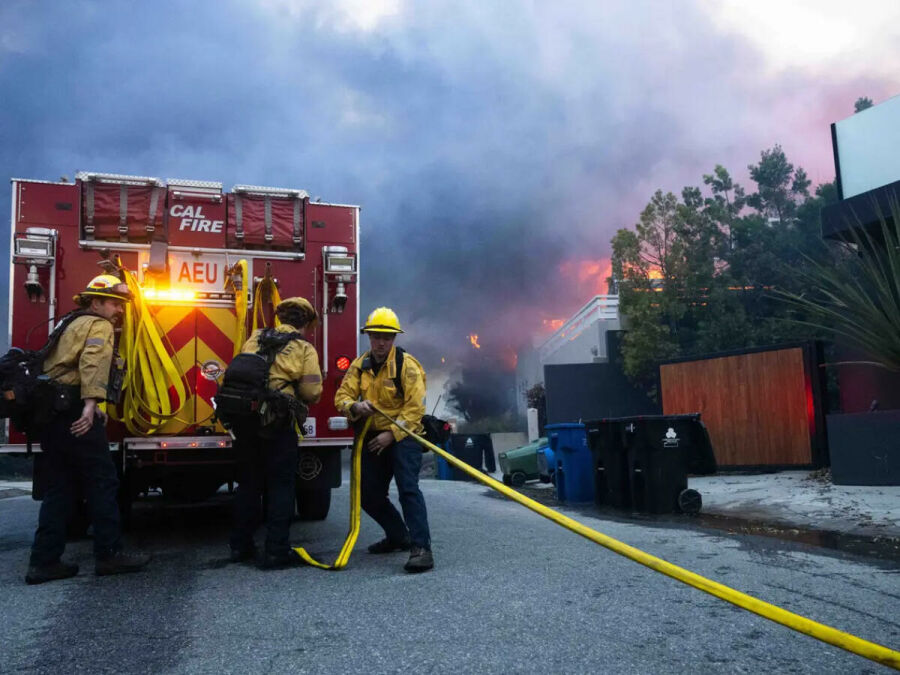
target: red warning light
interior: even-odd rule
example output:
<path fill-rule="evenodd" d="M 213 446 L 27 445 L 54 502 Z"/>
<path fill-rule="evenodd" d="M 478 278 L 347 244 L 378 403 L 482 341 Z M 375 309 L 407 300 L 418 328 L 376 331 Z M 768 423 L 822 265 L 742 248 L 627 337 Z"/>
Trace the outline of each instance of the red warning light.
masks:
<path fill-rule="evenodd" d="M 351 360 L 345 356 L 341 356 L 336 359 L 335 363 L 337 370 L 344 371 L 348 370 L 351 364 Z"/>

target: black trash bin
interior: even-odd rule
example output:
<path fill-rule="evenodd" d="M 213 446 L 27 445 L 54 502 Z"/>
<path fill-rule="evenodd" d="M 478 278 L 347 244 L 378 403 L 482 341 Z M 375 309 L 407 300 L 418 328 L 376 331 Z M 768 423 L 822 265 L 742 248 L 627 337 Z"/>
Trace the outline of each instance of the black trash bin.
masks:
<path fill-rule="evenodd" d="M 716 472 L 716 462 L 707 430 L 700 420 L 700 415 L 696 413 L 687 415 L 653 415 L 606 419 L 587 423 L 589 442 L 594 453 L 598 503 L 650 513 L 699 512 L 702 502 L 699 492 L 688 488 L 687 474 L 707 474 Z"/>
<path fill-rule="evenodd" d="M 452 434 L 450 440 L 450 451 L 454 456 L 473 467 L 481 471 L 485 471 L 485 463 L 488 471 L 493 472 L 496 468 L 494 457 L 492 441 L 490 434 Z M 474 480 L 462 471 L 451 466 L 451 476 L 453 480 Z"/>
<path fill-rule="evenodd" d="M 700 419 L 700 415 L 696 413 L 685 415 L 666 415 L 623 418 L 631 484 L 632 503 L 636 510 L 649 513 L 669 513 L 677 511 L 696 513 L 701 509 L 702 501 L 699 492 L 688 488 L 687 473 L 715 473 L 716 464 L 708 434 Z"/>
<path fill-rule="evenodd" d="M 624 425 L 617 419 L 603 419 L 585 423 L 588 442 L 593 458 L 596 504 L 629 509 L 632 505 L 627 455 L 624 443 Z"/>

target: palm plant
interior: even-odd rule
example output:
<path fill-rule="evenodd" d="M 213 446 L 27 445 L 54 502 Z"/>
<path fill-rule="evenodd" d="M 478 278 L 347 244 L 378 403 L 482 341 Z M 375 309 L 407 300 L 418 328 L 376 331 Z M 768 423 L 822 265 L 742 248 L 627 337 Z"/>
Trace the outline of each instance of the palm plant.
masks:
<path fill-rule="evenodd" d="M 805 287 L 813 290 L 799 294 L 784 290 L 775 291 L 776 295 L 799 311 L 793 321 L 833 334 L 866 354 L 872 360 L 859 362 L 878 366 L 894 371 L 900 371 L 900 204 L 895 193 L 889 199 L 889 214 L 885 214 L 876 202 L 875 207 L 879 226 L 868 231 L 858 219 L 850 225 L 842 246 L 844 254 L 838 261 L 824 262 L 805 256 L 807 267 L 796 271 Z"/>

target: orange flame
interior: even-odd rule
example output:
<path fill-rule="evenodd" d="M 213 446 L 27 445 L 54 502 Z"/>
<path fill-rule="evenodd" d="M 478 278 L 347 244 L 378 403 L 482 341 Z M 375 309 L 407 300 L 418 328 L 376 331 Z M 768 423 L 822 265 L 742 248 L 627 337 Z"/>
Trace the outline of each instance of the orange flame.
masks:
<path fill-rule="evenodd" d="M 612 271 L 610 260 L 604 258 L 599 260 L 586 259 L 565 261 L 558 266 L 559 273 L 570 281 L 579 295 L 589 294 L 600 295 L 607 293 L 607 280 Z"/>
<path fill-rule="evenodd" d="M 504 350 L 502 358 L 506 366 L 510 370 L 515 370 L 517 366 L 518 356 L 516 352 L 512 348 L 508 348 Z"/>
<path fill-rule="evenodd" d="M 556 331 L 565 323 L 565 319 L 543 319 L 542 323 L 544 327 L 552 331 Z"/>
<path fill-rule="evenodd" d="M 474 348 L 478 349 L 482 348 L 478 342 L 478 335 L 476 334 L 471 334 L 467 337 Z"/>

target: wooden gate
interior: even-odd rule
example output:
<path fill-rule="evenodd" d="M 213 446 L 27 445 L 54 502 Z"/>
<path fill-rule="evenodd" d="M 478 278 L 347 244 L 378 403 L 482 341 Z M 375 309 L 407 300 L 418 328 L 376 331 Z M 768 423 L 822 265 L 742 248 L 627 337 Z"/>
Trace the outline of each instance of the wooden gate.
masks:
<path fill-rule="evenodd" d="M 709 432 L 719 467 L 761 467 L 776 468 L 822 466 L 827 464 L 827 452 L 824 440 L 823 379 L 819 365 L 821 348 L 813 342 L 709 355 L 663 363 L 660 367 L 660 391 L 664 415 L 700 412 Z"/>

